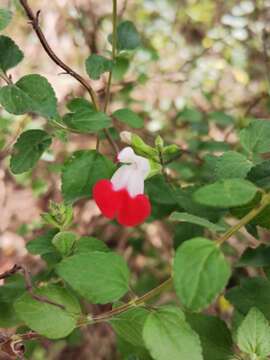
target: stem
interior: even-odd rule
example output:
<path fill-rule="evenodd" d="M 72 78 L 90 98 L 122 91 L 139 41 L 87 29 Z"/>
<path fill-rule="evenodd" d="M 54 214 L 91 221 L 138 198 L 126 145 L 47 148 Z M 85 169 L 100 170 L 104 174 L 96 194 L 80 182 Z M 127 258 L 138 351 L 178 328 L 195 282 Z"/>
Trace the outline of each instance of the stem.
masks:
<path fill-rule="evenodd" d="M 257 207 L 254 208 L 247 214 L 235 225 L 230 228 L 223 236 L 219 238 L 216 242 L 219 245 L 223 244 L 226 241 L 235 233 L 242 227 L 249 223 L 252 220 L 261 212 L 265 209 L 266 206 L 270 204 L 270 194 L 264 194 L 262 197 L 260 202 Z"/>
<path fill-rule="evenodd" d="M 116 57 L 117 39 L 117 0 L 113 0 L 113 24 L 112 43 L 112 59 L 114 63 L 114 61 Z M 105 103 L 104 108 L 104 112 L 107 112 L 108 107 L 110 99 L 110 92 L 112 80 L 112 69 L 109 74 L 108 82 L 106 92 Z"/>
<path fill-rule="evenodd" d="M 146 302 L 151 300 L 165 290 L 171 287 L 172 285 L 172 279 L 171 277 L 158 286 L 142 296 L 125 304 L 115 308 L 109 311 L 99 315 L 95 315 L 90 318 L 90 324 L 109 320 L 110 319 L 114 316 L 118 315 L 135 307 L 143 305 Z M 89 324 L 89 319 L 88 322 Z"/>

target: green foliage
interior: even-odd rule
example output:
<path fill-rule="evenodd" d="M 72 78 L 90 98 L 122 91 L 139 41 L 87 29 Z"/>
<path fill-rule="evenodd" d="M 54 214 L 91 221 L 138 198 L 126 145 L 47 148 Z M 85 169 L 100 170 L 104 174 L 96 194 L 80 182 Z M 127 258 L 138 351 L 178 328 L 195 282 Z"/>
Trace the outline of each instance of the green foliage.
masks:
<path fill-rule="evenodd" d="M 78 320 L 81 314 L 80 306 L 78 300 L 69 292 L 65 289 L 54 285 L 49 285 L 34 291 L 37 296 L 43 297 L 57 304 L 64 306 L 64 309 L 61 308 L 55 305 L 33 299 L 29 293 L 25 293 L 21 297 L 17 299 L 14 306 L 17 314 L 22 321 L 31 329 L 48 338 L 53 339 L 57 339 L 65 337 L 71 333 L 75 328 Z"/>
<path fill-rule="evenodd" d="M 255 355 L 259 358 L 265 358 L 270 355 L 270 328 L 269 323 L 262 313 L 256 308 L 251 308 L 247 315 L 242 322 L 237 331 L 237 344 L 242 351 L 247 354 L 251 355 Z"/>
<path fill-rule="evenodd" d="M 243 267 L 249 266 L 254 267 L 262 267 L 269 266 L 270 264 L 270 247 L 265 245 L 260 245 L 256 248 L 252 248 L 248 247 L 241 256 L 236 266 Z"/>
<path fill-rule="evenodd" d="M 16 115 L 20 115 L 32 112 L 48 118 L 56 117 L 57 111 L 57 102 L 54 91 L 47 79 L 39 75 L 33 74 L 23 77 L 13 85 L 9 85 L 5 86 L 0 89 L 0 104 L 9 112 Z"/>
<path fill-rule="evenodd" d="M 155 360 L 165 360 L 169 359 L 174 360 L 182 359 L 197 360 L 203 360 L 202 351 L 198 335 L 194 332 L 185 320 L 185 316 L 179 308 L 175 307 L 164 307 L 149 314 L 146 319 L 143 331 L 143 338 L 147 348 Z"/>
<path fill-rule="evenodd" d="M 52 240 L 53 245 L 54 245 L 61 254 L 64 257 L 70 255 L 72 251 L 76 241 L 76 236 L 74 233 L 66 231 L 62 231 L 62 232 L 57 233 Z"/>
<path fill-rule="evenodd" d="M 90 78 L 94 80 L 98 80 L 103 73 L 111 71 L 113 67 L 113 62 L 110 60 L 102 56 L 94 54 L 91 54 L 87 59 L 85 63 L 86 69 L 87 72 Z"/>
<path fill-rule="evenodd" d="M 107 245 L 103 242 L 93 237 L 88 237 L 84 236 L 77 240 L 75 244 L 74 251 L 76 253 L 87 253 L 93 251 L 107 252 L 111 250 L 106 246 Z"/>
<path fill-rule="evenodd" d="M 55 248 L 52 243 L 52 239 L 53 239 L 57 232 L 56 230 L 49 230 L 49 231 L 39 236 L 35 239 L 28 242 L 26 246 L 28 251 L 32 254 L 35 255 L 42 255 L 46 254 L 53 253 L 55 252 Z"/>
<path fill-rule="evenodd" d="M 177 250 L 173 265 L 173 277 L 175 290 L 182 304 L 192 311 L 198 311 L 208 306 L 223 289 L 226 285 L 231 273 L 229 265 L 225 259 L 219 247 L 214 242 L 204 238 L 195 238 L 183 243 Z"/>
<path fill-rule="evenodd" d="M 62 174 L 62 193 L 66 202 L 73 202 L 84 197 L 92 197 L 92 188 L 99 179 L 110 178 L 115 168 L 112 162 L 104 156 L 93 150 L 85 151 L 81 150 L 74 153 L 67 161 L 64 166 Z"/>
<path fill-rule="evenodd" d="M 124 109 L 120 109 L 114 112 L 112 115 L 114 117 L 118 120 L 134 128 L 140 128 L 144 126 L 144 122 L 143 119 L 131 110 L 126 108 Z"/>
<path fill-rule="evenodd" d="M 221 232 L 225 230 L 226 229 L 222 226 L 217 224 L 212 223 L 206 219 L 190 214 L 183 212 L 175 212 L 171 214 L 170 219 L 170 220 L 174 221 L 187 222 L 193 224 L 195 224 L 208 229 L 215 232 Z"/>
<path fill-rule="evenodd" d="M 0 70 L 5 73 L 7 70 L 12 68 L 22 61 L 23 57 L 23 53 L 11 38 L 7 37 L 8 36 L 1 35 L 0 38 Z M 8 19 L 6 16 L 6 21 L 8 21 Z M 1 17 L 1 13 L 0 12 L 0 17 Z"/>
<path fill-rule="evenodd" d="M 4 8 L 0 8 L 0 31 L 4 30 L 9 24 L 12 18 L 12 14 L 9 10 Z"/>
<path fill-rule="evenodd" d="M 30 170 L 34 167 L 46 149 L 48 149 L 52 142 L 52 139 L 48 133 L 42 130 L 29 130 L 22 133 L 13 147 L 13 151 L 11 159 L 10 164 L 11 169 L 14 174 L 20 174 Z"/>
<path fill-rule="evenodd" d="M 130 21 L 123 21 L 118 25 L 117 30 L 117 46 L 118 50 L 133 50 L 140 46 L 141 40 L 140 42 L 140 37 L 136 28 L 134 24 Z"/>
<path fill-rule="evenodd" d="M 211 360 L 231 360 L 233 352 L 233 344 L 231 334 L 228 328 L 225 323 L 217 317 L 198 314 L 187 313 L 186 316 L 188 322 L 194 331 L 199 335 L 201 342 L 203 353 L 204 359 Z"/>
<path fill-rule="evenodd" d="M 209 185 L 206 185 L 197 190 L 194 194 L 194 200 L 199 203 L 204 205 L 209 206 L 220 208 L 227 208 L 234 207 L 246 204 L 253 199 L 257 191 L 257 187 L 250 182 L 240 179 L 225 179 L 227 180 L 222 180 Z"/>
<path fill-rule="evenodd" d="M 228 151 L 218 158 L 215 168 L 215 176 L 217 180 L 236 178 L 245 178 L 252 166 L 252 163 L 243 155 L 234 151 Z"/>
<path fill-rule="evenodd" d="M 62 278 L 75 290 L 81 295 L 93 303 L 98 303 L 102 304 L 119 300 L 128 290 L 129 274 L 129 270 L 122 257 L 114 253 L 93 251 L 88 253 L 81 253 L 68 258 L 62 261 L 56 268 L 59 275 Z M 93 276 L 89 278 L 89 274 L 93 274 Z"/>

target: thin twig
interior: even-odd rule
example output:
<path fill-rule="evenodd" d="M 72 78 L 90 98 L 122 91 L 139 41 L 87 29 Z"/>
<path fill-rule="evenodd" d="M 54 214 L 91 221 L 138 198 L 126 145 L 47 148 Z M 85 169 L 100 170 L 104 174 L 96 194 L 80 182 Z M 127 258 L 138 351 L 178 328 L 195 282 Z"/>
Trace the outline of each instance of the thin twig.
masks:
<path fill-rule="evenodd" d="M 265 28 L 263 31 L 262 37 L 263 49 L 264 64 L 265 62 L 266 77 L 268 82 L 268 86 L 270 89 L 270 63 L 268 53 L 268 49 L 267 40 L 269 39 L 269 35 L 270 35 L 266 30 Z"/>

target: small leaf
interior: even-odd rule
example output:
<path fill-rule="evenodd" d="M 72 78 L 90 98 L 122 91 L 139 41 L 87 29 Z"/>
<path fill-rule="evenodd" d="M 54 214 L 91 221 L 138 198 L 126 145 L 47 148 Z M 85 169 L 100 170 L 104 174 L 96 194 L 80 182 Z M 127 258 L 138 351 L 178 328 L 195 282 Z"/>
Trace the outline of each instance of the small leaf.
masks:
<path fill-rule="evenodd" d="M 181 359 L 196 360 L 203 360 L 200 342 L 198 335 L 194 332 L 186 321 L 184 315 L 180 309 L 176 307 L 169 306 L 158 309 L 149 314 L 145 322 L 143 333 L 143 337 L 145 344 L 154 360 L 177 360 Z"/>
<path fill-rule="evenodd" d="M 21 62 L 24 56 L 23 53 L 11 38 L 7 37 L 8 36 L 1 35 L 0 38 L 0 69 L 4 72 L 14 67 L 19 63 Z M 0 22 L 1 20 L 1 12 L 0 14 Z"/>
<path fill-rule="evenodd" d="M 258 155 L 265 153 L 270 152 L 270 122 L 267 120 L 258 119 L 256 120 L 252 120 L 247 128 L 241 130 L 240 135 L 240 141 L 243 147 L 247 152 L 251 156 L 257 161 L 260 159 Z"/>
<path fill-rule="evenodd" d="M 92 188 L 98 180 L 110 178 L 115 170 L 114 164 L 108 159 L 94 150 L 82 150 L 74 153 L 66 163 L 65 163 L 62 174 L 62 191 L 65 201 L 72 202 L 84 197 L 92 197 Z"/>
<path fill-rule="evenodd" d="M 135 346 L 139 347 L 143 347 L 143 342 L 142 333 L 146 318 L 149 312 L 146 309 L 138 307 L 125 312 L 112 318 L 110 322 L 113 328 L 118 335 L 122 338 Z"/>
<path fill-rule="evenodd" d="M 248 180 L 249 180 L 254 183 L 259 187 L 269 190 L 270 188 L 270 160 L 266 160 L 268 161 L 263 161 L 262 163 L 258 164 L 252 168 L 248 174 Z"/>
<path fill-rule="evenodd" d="M 47 79 L 39 75 L 33 74 L 22 77 L 16 84 L 5 86 L 0 89 L 0 104 L 9 112 L 16 115 L 21 115 L 30 112 L 32 112 L 48 118 L 56 117 L 57 111 L 57 102 L 54 91 Z"/>
<path fill-rule="evenodd" d="M 247 248 L 241 256 L 237 264 L 238 267 L 244 267 L 248 266 L 253 267 L 262 267 L 269 266 L 270 264 L 270 247 L 262 244 L 256 248 Z"/>
<path fill-rule="evenodd" d="M 134 24 L 130 21 L 123 21 L 118 25 L 117 30 L 117 46 L 118 50 L 133 50 L 140 46 L 140 37 Z"/>
<path fill-rule="evenodd" d="M 29 253 L 33 254 L 34 255 L 43 255 L 55 252 L 55 248 L 52 243 L 52 238 L 56 235 L 57 231 L 58 230 L 52 229 L 54 230 L 50 230 L 44 234 L 31 241 L 27 243 L 26 247 Z"/>
<path fill-rule="evenodd" d="M 120 109 L 114 112 L 112 115 L 114 117 L 118 120 L 134 128 L 140 128 L 144 126 L 144 120 L 134 112 L 132 110 L 125 108 L 124 109 Z"/>
<path fill-rule="evenodd" d="M 10 22 L 12 18 L 12 14 L 9 10 L 4 8 L 0 8 L 0 31 L 4 30 L 8 25 Z"/>
<path fill-rule="evenodd" d="M 196 191 L 193 196 L 195 201 L 203 205 L 215 207 L 220 208 L 227 208 L 239 206 L 246 204 L 253 199 L 257 191 L 256 186 L 246 180 L 240 179 L 225 179 L 227 180 L 222 180 L 209 185 L 205 185 Z"/>
<path fill-rule="evenodd" d="M 74 245 L 76 241 L 76 236 L 74 233 L 66 231 L 62 231 L 62 232 L 57 233 L 52 240 L 53 245 L 55 246 L 60 253 L 64 256 L 69 256 L 72 251 Z"/>
<path fill-rule="evenodd" d="M 76 327 L 78 319 L 81 314 L 80 306 L 78 300 L 69 292 L 65 289 L 54 285 L 48 285 L 48 286 L 35 290 L 35 294 L 46 298 L 58 304 L 63 305 L 66 309 L 62 309 L 54 305 L 53 305 L 33 299 L 29 293 L 26 293 L 16 300 L 14 307 L 18 316 L 29 328 L 50 339 L 56 339 L 63 338 L 70 334 Z"/>
<path fill-rule="evenodd" d="M 13 148 L 13 152 L 11 158 L 10 165 L 11 169 L 14 174 L 20 174 L 30 170 L 34 167 L 41 156 L 47 148 L 51 145 L 52 139 L 49 134 L 42 130 L 29 130 L 22 133 L 15 144 Z"/>
<path fill-rule="evenodd" d="M 93 104 L 87 100 L 83 98 L 79 97 L 75 98 L 74 98 L 69 101 L 66 106 L 70 111 L 76 113 L 74 112 L 88 111 L 90 110 L 95 111 Z"/>
<path fill-rule="evenodd" d="M 188 322 L 194 331 L 199 335 L 201 342 L 203 350 L 204 359 L 211 360 L 232 360 L 233 348 L 233 344 L 231 334 L 225 322 L 217 317 L 201 314 L 197 314 L 187 313 L 186 316 Z"/>
<path fill-rule="evenodd" d="M 117 80 L 115 81 L 120 81 L 123 79 L 129 68 L 130 62 L 128 58 L 117 56 L 113 65 L 113 70 L 112 75 L 113 73 L 113 79 Z"/>
<path fill-rule="evenodd" d="M 112 126 L 112 122 L 109 116 L 102 112 L 98 111 L 94 111 L 90 108 L 87 110 L 81 110 L 74 113 L 68 113 L 63 117 L 63 121 L 69 128 L 74 129 L 80 132 L 85 133 L 96 133 L 108 127 Z"/>
<path fill-rule="evenodd" d="M 103 241 L 97 239 L 93 237 L 81 237 L 80 239 L 76 241 L 74 251 L 77 254 L 82 253 L 86 253 L 95 251 L 106 252 L 110 251 L 110 250 Z"/>
<path fill-rule="evenodd" d="M 227 283 L 231 273 L 230 267 L 219 247 L 214 242 L 207 239 L 198 237 L 183 243 L 177 250 L 174 261 L 173 268 L 173 279 L 176 292 L 182 304 L 192 311 L 198 311 L 207 307 L 225 287 Z"/>
<path fill-rule="evenodd" d="M 175 221 L 186 222 L 198 225 L 208 229 L 215 232 L 222 232 L 226 230 L 223 226 L 216 224 L 215 224 L 211 222 L 206 219 L 190 214 L 183 212 L 175 212 L 171 214 L 170 219 L 171 221 Z"/>
<path fill-rule="evenodd" d="M 128 290 L 129 270 L 122 257 L 114 253 L 108 252 L 90 252 L 75 255 L 64 260 L 57 266 L 57 273 L 76 291 L 81 295 L 93 303 L 97 303 L 102 304 L 116 301 L 124 295 Z"/>
<path fill-rule="evenodd" d="M 86 69 L 87 72 L 90 78 L 94 80 L 98 80 L 103 73 L 111 71 L 113 67 L 113 62 L 110 60 L 102 56 L 94 54 L 91 54 L 87 59 L 85 63 Z"/>
<path fill-rule="evenodd" d="M 217 180 L 235 178 L 245 178 L 252 166 L 252 163 L 243 155 L 237 152 L 233 151 L 227 151 L 222 156 L 218 157 L 215 168 L 214 173 L 215 171 L 215 176 Z"/>
<path fill-rule="evenodd" d="M 253 355 L 253 354 L 260 358 L 264 358 L 270 355 L 270 328 L 269 324 L 267 320 L 261 312 L 256 308 L 251 308 L 247 315 L 242 322 L 237 331 L 237 344 L 241 351 L 248 354 Z"/>

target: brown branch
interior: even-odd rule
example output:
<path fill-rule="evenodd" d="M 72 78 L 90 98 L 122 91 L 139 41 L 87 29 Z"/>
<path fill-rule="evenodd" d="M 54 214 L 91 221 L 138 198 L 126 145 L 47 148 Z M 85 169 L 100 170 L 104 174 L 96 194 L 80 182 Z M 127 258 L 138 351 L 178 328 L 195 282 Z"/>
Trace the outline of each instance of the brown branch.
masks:
<path fill-rule="evenodd" d="M 45 297 L 39 295 L 35 295 L 30 272 L 24 267 L 25 266 L 15 264 L 11 269 L 1 274 L 0 275 L 0 279 L 5 279 L 19 272 L 21 272 L 24 278 L 27 292 L 31 295 L 32 298 L 40 302 L 49 304 L 55 306 L 56 306 L 63 310 L 66 308 L 61 304 L 56 303 L 52 301 Z"/>

